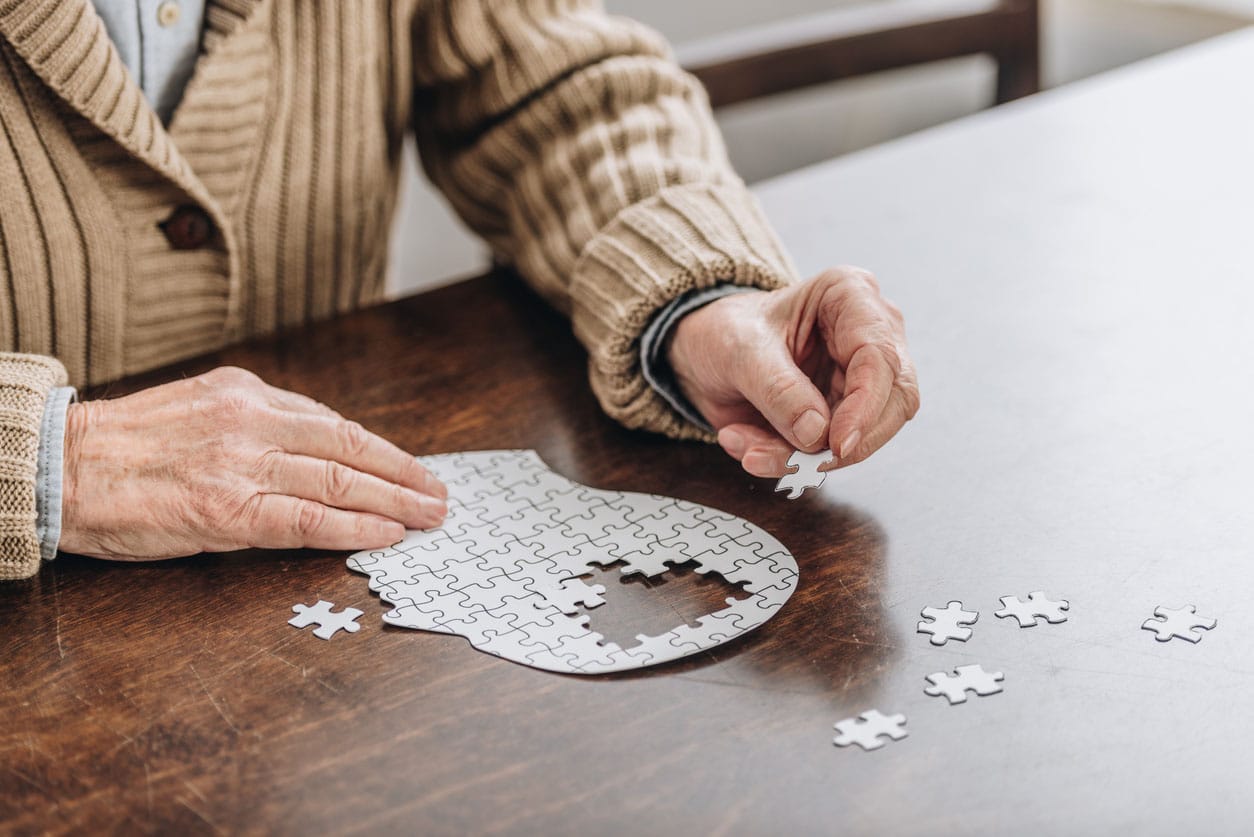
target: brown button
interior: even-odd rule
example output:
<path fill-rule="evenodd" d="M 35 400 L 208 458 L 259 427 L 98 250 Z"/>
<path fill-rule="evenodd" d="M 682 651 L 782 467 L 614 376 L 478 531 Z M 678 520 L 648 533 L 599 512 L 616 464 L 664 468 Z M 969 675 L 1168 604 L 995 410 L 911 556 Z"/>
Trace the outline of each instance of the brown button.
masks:
<path fill-rule="evenodd" d="M 184 250 L 198 249 L 209 243 L 214 233 L 213 223 L 206 213 L 196 205 L 179 206 L 160 226 L 173 249 Z"/>

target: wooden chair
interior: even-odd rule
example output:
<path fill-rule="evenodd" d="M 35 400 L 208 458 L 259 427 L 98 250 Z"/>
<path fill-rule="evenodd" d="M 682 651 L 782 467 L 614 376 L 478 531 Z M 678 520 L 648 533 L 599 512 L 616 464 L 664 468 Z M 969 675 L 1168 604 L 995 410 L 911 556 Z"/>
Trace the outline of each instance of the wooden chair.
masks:
<path fill-rule="evenodd" d="M 704 83 L 715 108 L 811 86 L 876 72 L 974 54 L 989 54 L 997 63 L 996 102 L 1003 103 L 1040 90 L 1038 0 L 869 0 L 865 4 L 841 7 L 829 12 L 719 36 L 691 44 L 679 51 L 680 61 Z"/>

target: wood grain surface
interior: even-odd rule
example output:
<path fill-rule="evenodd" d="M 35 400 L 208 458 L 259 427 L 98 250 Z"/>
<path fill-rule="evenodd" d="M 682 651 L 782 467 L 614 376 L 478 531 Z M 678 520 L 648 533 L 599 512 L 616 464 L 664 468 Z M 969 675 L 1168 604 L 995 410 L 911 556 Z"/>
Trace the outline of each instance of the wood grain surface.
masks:
<path fill-rule="evenodd" d="M 125 383 L 115 393 L 229 362 L 320 399 L 416 453 L 507 447 L 534 448 L 556 471 L 590 486 L 671 494 L 738 514 L 768 530 L 794 551 L 802 573 L 794 598 L 762 629 L 695 658 L 620 676 L 584 678 L 543 673 L 484 655 L 459 638 L 382 627 L 383 607 L 337 554 L 242 553 L 128 567 L 62 557 L 29 583 L 0 586 L 0 640 L 6 671 L 0 695 L 0 831 L 337 834 L 1244 834 L 1252 818 L 1250 592 L 1254 585 L 1254 393 L 1249 384 L 1254 298 L 1254 109 L 1239 107 L 1254 71 L 1254 32 L 1245 32 L 777 180 L 757 190 L 804 272 L 846 260 L 876 269 L 886 293 L 904 309 L 924 395 L 920 416 L 886 449 L 795 503 L 782 500 L 715 449 L 624 431 L 603 417 L 585 386 L 584 357 L 565 324 L 508 275 L 486 277 Z M 698 610 L 723 591 L 681 572 L 659 585 L 613 585 L 591 625 L 619 636 L 673 608 Z M 832 747 L 832 723 L 872 708 L 908 716 L 909 737 L 871 753 Z M 1005 673 L 1005 692 L 954 706 L 924 694 L 925 675 L 971 662 Z M 320 598 L 365 610 L 360 632 L 323 642 L 285 625 L 293 603 Z M 954 599 L 981 613 L 970 642 L 936 648 L 915 631 L 920 609 Z M 1160 643 L 1140 626 L 1158 606 L 1190 603 L 1219 624 L 1198 643 Z M 1068 622 L 1022 629 L 993 615 L 1000 597 L 1036 590 L 1071 601 Z"/>
<path fill-rule="evenodd" d="M 668 827 L 706 828 L 725 816 L 734 821 L 739 790 L 727 784 L 695 807 L 693 777 L 674 783 L 684 771 L 752 777 L 751 761 L 738 748 L 763 740 L 781 757 L 799 745 L 829 759 L 831 711 L 814 712 L 804 725 L 761 717 L 776 690 L 815 698 L 856 689 L 891 652 L 883 624 L 861 602 L 874 597 L 882 562 L 882 534 L 871 520 L 822 498 L 790 504 L 739 471 L 718 449 L 625 431 L 602 416 L 584 382 L 584 355 L 561 320 L 512 277 L 497 274 L 120 384 L 95 396 L 110 396 L 223 364 L 246 366 L 274 385 L 309 393 L 415 453 L 510 447 L 532 447 L 558 471 L 585 484 L 625 490 L 666 492 L 742 515 L 786 539 L 803 567 L 801 586 L 783 613 L 758 631 L 693 659 L 617 677 L 583 678 L 542 673 L 477 652 L 463 639 L 382 626 L 379 616 L 386 609 L 338 554 L 245 552 L 144 565 L 117 565 L 63 555 L 32 582 L 0 586 L 0 630 L 8 672 L 0 702 L 4 723 L 0 823 L 15 830 L 346 832 L 578 831 L 590 811 L 617 812 L 601 826 L 671 808 Z M 717 608 L 728 588 L 681 570 L 656 583 L 619 583 L 611 572 L 607 606 L 591 611 L 593 627 L 619 639 L 673 624 L 677 606 L 689 620 Z M 286 625 L 292 604 L 321 598 L 365 611 L 360 632 L 324 642 Z M 729 705 L 717 698 L 725 682 L 740 682 Z M 705 765 L 711 743 L 725 753 Z M 728 662 L 743 675 L 719 673 Z M 831 641 L 854 632 L 859 642 Z"/>

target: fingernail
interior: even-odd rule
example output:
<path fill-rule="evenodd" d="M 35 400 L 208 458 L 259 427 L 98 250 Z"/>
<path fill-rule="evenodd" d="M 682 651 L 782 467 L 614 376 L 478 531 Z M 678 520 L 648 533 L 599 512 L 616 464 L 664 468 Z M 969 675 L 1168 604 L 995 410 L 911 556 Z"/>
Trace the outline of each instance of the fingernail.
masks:
<path fill-rule="evenodd" d="M 845 439 L 841 444 L 839 450 L 839 457 L 843 459 L 850 455 L 856 448 L 861 439 L 861 433 L 857 430 L 853 430 Z"/>
<path fill-rule="evenodd" d="M 808 410 L 794 423 L 793 428 L 794 434 L 803 447 L 811 447 L 819 442 L 826 433 L 827 425 L 821 414 L 815 410 Z"/>
<path fill-rule="evenodd" d="M 431 487 L 433 493 L 442 500 L 446 500 L 448 497 L 448 492 L 447 488 L 443 483 L 433 480 L 431 481 L 434 483 Z"/>
<path fill-rule="evenodd" d="M 747 446 L 747 440 L 744 434 L 735 430 L 725 430 L 719 434 L 718 440 L 721 445 L 730 455 L 739 460 L 743 458 L 745 450 Z"/>
<path fill-rule="evenodd" d="M 748 472 L 756 476 L 768 476 L 772 473 L 773 457 L 768 453 L 764 451 L 751 451 L 744 455 L 742 461 L 742 467 Z"/>

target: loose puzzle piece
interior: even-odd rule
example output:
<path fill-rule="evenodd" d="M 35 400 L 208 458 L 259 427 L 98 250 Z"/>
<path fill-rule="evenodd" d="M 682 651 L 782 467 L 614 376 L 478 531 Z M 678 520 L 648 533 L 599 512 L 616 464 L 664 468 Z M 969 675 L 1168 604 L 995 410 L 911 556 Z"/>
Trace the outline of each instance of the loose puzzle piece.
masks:
<path fill-rule="evenodd" d="M 1215 629 L 1218 620 L 1196 616 L 1196 606 L 1189 604 L 1180 608 L 1156 607 L 1154 614 L 1156 618 L 1147 619 L 1141 628 L 1156 632 L 1156 639 L 1161 642 L 1167 642 L 1174 638 L 1180 638 L 1195 644 L 1204 636 L 1199 632 Z"/>
<path fill-rule="evenodd" d="M 868 751 L 882 747 L 886 743 L 880 736 L 886 736 L 895 741 L 906 737 L 908 733 L 904 727 L 907 718 L 901 714 L 886 716 L 874 709 L 861 713 L 860 719 L 849 718 L 836 723 L 834 727 L 839 733 L 832 742 L 838 747 L 845 747 L 855 744 Z"/>
<path fill-rule="evenodd" d="M 532 667 L 568 673 L 593 674 L 632 669 L 679 658 L 715 646 L 760 626 L 782 607 L 798 584 L 797 562 L 770 534 L 735 516 L 675 498 L 593 489 L 552 472 L 533 451 L 482 451 L 424 457 L 419 461 L 449 487 L 448 516 L 439 530 L 412 531 L 390 548 L 359 552 L 348 559 L 348 567 L 369 576 L 369 588 L 394 607 L 382 617 L 390 625 L 460 635 L 481 650 Z M 579 609 L 601 606 L 606 588 L 581 581 L 595 565 L 605 566 L 620 561 L 623 575 L 657 576 L 676 564 L 693 562 L 698 573 L 714 572 L 751 594 L 743 599 L 729 598 L 725 607 L 654 637 L 637 636 L 638 644 L 624 649 L 591 630 Z"/>
<path fill-rule="evenodd" d="M 986 672 L 979 664 L 958 666 L 954 670 L 956 674 L 952 675 L 942 672 L 937 672 L 926 676 L 926 680 L 932 684 L 924 689 L 925 693 L 932 696 L 945 696 L 951 705 L 966 702 L 967 698 L 966 692 L 971 691 L 980 696 L 986 696 L 999 693 L 1003 690 L 1001 683 L 1005 676 L 1000 672 Z"/>
<path fill-rule="evenodd" d="M 775 492 L 788 491 L 787 499 L 792 500 L 798 499 L 808 488 L 817 488 L 823 484 L 828 472 L 818 471 L 819 467 L 833 461 L 833 455 L 831 450 L 809 453 L 797 450 L 787 459 L 787 465 L 794 470 L 787 473 L 778 481 Z"/>
<path fill-rule="evenodd" d="M 340 612 L 332 613 L 333 603 L 320 600 L 313 607 L 302 604 L 293 605 L 292 610 L 299 615 L 291 618 L 287 623 L 301 629 L 315 623 L 319 625 L 312 634 L 327 641 L 339 630 L 344 630 L 350 633 L 356 633 L 361 627 L 355 620 L 364 613 L 356 608 L 346 608 Z"/>
<path fill-rule="evenodd" d="M 951 639 L 964 642 L 972 636 L 972 629 L 968 626 L 976 623 L 979 615 L 977 611 L 965 611 L 961 601 L 950 601 L 945 608 L 925 607 L 920 611 L 925 621 L 918 622 L 917 633 L 931 634 L 930 644 L 941 646 Z"/>
<path fill-rule="evenodd" d="M 1035 626 L 1039 617 L 1052 624 L 1067 622 L 1067 615 L 1063 612 L 1069 610 L 1069 602 L 1065 600 L 1051 601 L 1042 590 L 1030 593 L 1027 602 L 1012 596 L 1004 596 L 1000 598 L 1003 608 L 993 614 L 999 618 L 1015 617 L 1021 628 Z"/>

